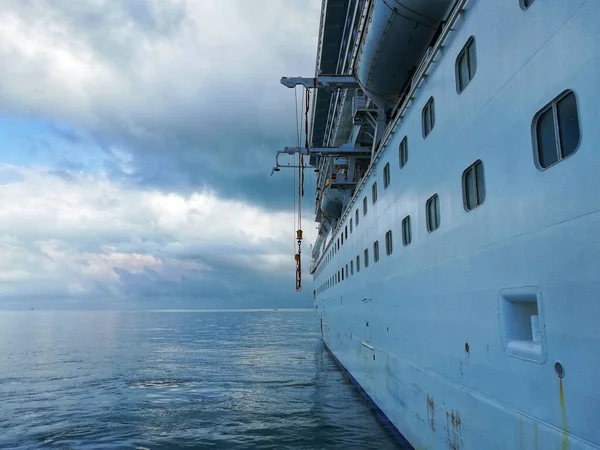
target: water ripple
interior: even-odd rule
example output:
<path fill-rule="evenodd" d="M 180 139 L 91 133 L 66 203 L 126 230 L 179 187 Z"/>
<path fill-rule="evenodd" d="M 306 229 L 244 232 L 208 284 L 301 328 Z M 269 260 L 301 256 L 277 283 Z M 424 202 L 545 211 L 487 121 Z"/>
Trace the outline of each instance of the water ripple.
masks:
<path fill-rule="evenodd" d="M 335 449 L 358 448 L 390 449 L 399 447 L 393 436 L 379 422 L 354 388 L 347 383 L 323 348 L 313 313 L 278 311 L 198 313 L 148 312 L 31 312 L 0 314 L 0 449 L 72 448 L 109 449 L 119 448 L 144 450 L 186 448 L 235 449 Z"/>

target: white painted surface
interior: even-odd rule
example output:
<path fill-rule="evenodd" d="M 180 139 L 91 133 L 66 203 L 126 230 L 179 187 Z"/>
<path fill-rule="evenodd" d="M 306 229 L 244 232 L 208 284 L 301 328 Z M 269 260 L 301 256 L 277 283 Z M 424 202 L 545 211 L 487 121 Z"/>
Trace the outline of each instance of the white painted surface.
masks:
<path fill-rule="evenodd" d="M 362 269 L 334 286 L 317 293 L 318 316 L 324 321 L 323 336 L 326 344 L 409 441 L 418 449 L 600 449 L 600 132 L 600 3 L 596 0 L 537 0 L 524 12 L 516 0 L 474 0 L 470 4 L 399 127 L 395 131 L 348 219 L 360 208 L 360 220 L 333 258 L 316 272 L 316 288 L 360 255 Z M 532 142 L 532 119 L 541 108 L 568 88 L 577 95 L 582 142 L 574 155 L 543 171 L 536 167 Z M 516 342 L 512 353 L 503 335 L 500 311 L 503 289 L 529 289 L 539 296 L 539 333 L 541 358 L 522 358 L 529 344 Z M 464 170 L 477 160 L 483 161 L 487 196 L 483 205 L 468 213 L 463 206 L 461 178 Z M 476 75 L 461 95 L 456 92 L 455 59 L 470 35 L 475 37 L 478 63 Z M 429 234 L 425 227 L 425 202 L 435 192 L 440 196 L 441 228 Z M 426 140 L 422 138 L 421 109 L 432 95 L 435 99 L 436 126 Z M 409 213 L 412 220 L 412 244 L 402 247 L 401 221 Z M 398 168 L 398 145 L 408 135 L 409 157 L 406 167 Z M 382 169 L 389 160 L 391 168 L 391 185 L 383 191 Z M 389 257 L 385 251 L 385 232 L 393 230 L 394 251 Z M 553 366 L 559 360 L 566 370 L 561 384 Z M 371 185 L 377 180 L 379 188 L 377 204 L 371 203 Z M 380 241 L 380 261 L 373 262 L 373 241 Z M 361 214 L 364 194 L 369 196 L 367 216 Z M 364 268 L 363 249 L 369 248 L 369 268 Z"/>

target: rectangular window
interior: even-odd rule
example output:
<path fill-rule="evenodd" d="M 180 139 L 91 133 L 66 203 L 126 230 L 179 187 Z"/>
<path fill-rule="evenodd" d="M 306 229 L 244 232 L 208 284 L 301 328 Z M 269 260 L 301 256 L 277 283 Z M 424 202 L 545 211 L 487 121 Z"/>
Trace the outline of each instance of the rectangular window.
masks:
<path fill-rule="evenodd" d="M 385 188 L 386 190 L 390 183 L 390 166 L 389 162 L 384 166 L 383 174 L 383 178 L 384 190 Z"/>
<path fill-rule="evenodd" d="M 473 78 L 475 74 L 477 67 L 476 50 L 474 37 L 471 36 L 459 54 L 456 61 L 456 76 L 457 90 L 460 95 Z"/>
<path fill-rule="evenodd" d="M 425 105 L 422 112 L 422 119 L 423 137 L 426 138 L 430 133 L 434 127 L 435 123 L 434 99 L 432 96 Z"/>
<path fill-rule="evenodd" d="M 348 264 L 346 264 L 345 269 L 346 278 L 348 278 L 349 271 L 348 270 Z"/>
<path fill-rule="evenodd" d="M 341 244 L 343 247 L 344 239 L 344 234 L 342 231 L 341 236 Z"/>
<path fill-rule="evenodd" d="M 402 168 L 406 165 L 408 158 L 407 136 L 405 136 L 401 142 L 399 146 L 399 167 Z"/>
<path fill-rule="evenodd" d="M 579 146 L 581 133 L 578 115 L 577 101 L 574 93 L 570 90 L 563 93 L 543 108 L 534 118 L 535 139 L 534 146 L 536 150 L 538 164 L 543 170 L 573 154 Z"/>
<path fill-rule="evenodd" d="M 367 247 L 364 251 L 364 264 L 365 268 L 367 268 L 369 264 L 369 258 L 368 249 Z"/>
<path fill-rule="evenodd" d="M 348 226 L 345 226 L 345 239 L 349 238 L 348 237 Z"/>
<path fill-rule="evenodd" d="M 378 262 L 379 260 L 379 242 L 377 241 L 375 241 L 373 245 L 374 255 L 374 262 Z"/>
<path fill-rule="evenodd" d="M 412 238 L 411 233 L 411 221 L 410 214 L 403 219 L 402 224 L 402 236 L 403 244 L 404 246 L 408 246 L 411 242 Z"/>
<path fill-rule="evenodd" d="M 485 200 L 486 194 L 484 180 L 483 163 L 479 160 L 478 160 L 464 171 L 462 176 L 463 194 L 463 201 L 465 210 L 470 211 L 482 204 Z"/>
<path fill-rule="evenodd" d="M 356 258 L 356 269 L 357 273 L 360 272 L 360 255 L 357 255 Z"/>
<path fill-rule="evenodd" d="M 340 270 L 339 272 L 338 270 L 337 277 L 338 283 L 340 282 L 341 278 Z"/>
<path fill-rule="evenodd" d="M 440 213 L 439 198 L 437 194 L 434 195 L 428 199 L 426 204 L 427 224 L 427 228 L 429 232 L 434 231 L 439 228 L 440 224 Z"/>
<path fill-rule="evenodd" d="M 363 200 L 363 215 L 366 215 L 367 213 L 367 207 L 368 201 L 366 195 L 365 198 Z"/>
<path fill-rule="evenodd" d="M 350 275 L 353 275 L 354 273 L 354 263 L 352 259 L 350 262 Z"/>
<path fill-rule="evenodd" d="M 386 233 L 385 237 L 386 247 L 386 253 L 388 256 L 392 254 L 393 248 L 392 235 L 392 231 L 390 230 Z"/>
<path fill-rule="evenodd" d="M 353 220 L 351 217 L 349 222 L 350 228 L 350 233 L 352 233 L 353 229 Z"/>
<path fill-rule="evenodd" d="M 372 203 L 375 204 L 377 200 L 377 182 L 374 182 L 372 186 Z"/>
<path fill-rule="evenodd" d="M 360 225 L 359 224 L 359 212 L 358 207 L 355 211 L 355 218 L 356 226 Z"/>

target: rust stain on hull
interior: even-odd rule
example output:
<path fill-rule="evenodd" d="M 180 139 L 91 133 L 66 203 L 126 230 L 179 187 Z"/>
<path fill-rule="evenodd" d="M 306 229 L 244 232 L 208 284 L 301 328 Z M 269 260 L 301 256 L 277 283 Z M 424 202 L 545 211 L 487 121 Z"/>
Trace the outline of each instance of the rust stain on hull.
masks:
<path fill-rule="evenodd" d="M 462 422 L 459 413 L 452 410 L 452 411 L 446 413 L 446 424 L 447 442 L 449 450 L 459 450 L 461 443 L 461 431 Z"/>
<path fill-rule="evenodd" d="M 568 450 L 569 446 L 569 436 L 568 427 L 567 414 L 564 394 L 563 383 L 563 379 L 559 377 L 559 391 L 560 403 L 562 426 L 563 435 L 562 444 L 562 450 Z"/>
<path fill-rule="evenodd" d="M 435 431 L 435 405 L 433 397 L 432 397 L 428 395 L 427 398 L 427 416 L 429 425 L 432 430 Z"/>

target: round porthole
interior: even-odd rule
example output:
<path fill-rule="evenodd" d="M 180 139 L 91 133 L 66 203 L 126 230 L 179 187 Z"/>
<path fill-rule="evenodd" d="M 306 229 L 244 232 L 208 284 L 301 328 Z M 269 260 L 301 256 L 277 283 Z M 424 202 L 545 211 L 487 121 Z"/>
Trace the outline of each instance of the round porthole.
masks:
<path fill-rule="evenodd" d="M 565 370 L 562 364 L 558 361 L 554 363 L 554 368 L 559 378 L 563 378 L 565 374 Z"/>

